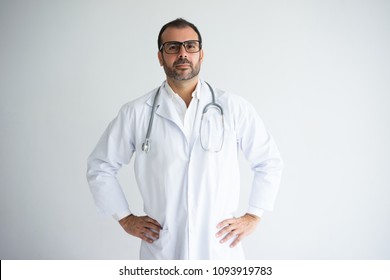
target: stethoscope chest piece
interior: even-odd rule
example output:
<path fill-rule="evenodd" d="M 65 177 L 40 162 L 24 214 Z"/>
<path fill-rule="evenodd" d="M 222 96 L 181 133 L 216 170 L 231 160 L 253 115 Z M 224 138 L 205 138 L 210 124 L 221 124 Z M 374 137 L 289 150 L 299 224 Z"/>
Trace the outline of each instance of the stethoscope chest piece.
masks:
<path fill-rule="evenodd" d="M 142 151 L 145 151 L 143 152 L 148 153 L 150 149 L 150 142 L 148 138 L 146 140 L 145 138 L 145 142 L 142 144 Z"/>

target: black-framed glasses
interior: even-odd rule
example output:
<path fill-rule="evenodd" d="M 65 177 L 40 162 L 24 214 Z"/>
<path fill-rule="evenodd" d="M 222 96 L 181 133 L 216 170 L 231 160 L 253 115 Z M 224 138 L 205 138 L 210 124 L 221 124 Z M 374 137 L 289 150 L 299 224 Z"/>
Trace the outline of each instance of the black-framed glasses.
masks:
<path fill-rule="evenodd" d="M 171 54 L 175 54 L 179 53 L 181 46 L 184 46 L 185 50 L 189 53 L 196 53 L 200 51 L 201 49 L 201 42 L 198 40 L 189 40 L 184 42 L 172 41 L 166 42 L 161 45 L 160 50 L 164 50 L 166 53 Z"/>

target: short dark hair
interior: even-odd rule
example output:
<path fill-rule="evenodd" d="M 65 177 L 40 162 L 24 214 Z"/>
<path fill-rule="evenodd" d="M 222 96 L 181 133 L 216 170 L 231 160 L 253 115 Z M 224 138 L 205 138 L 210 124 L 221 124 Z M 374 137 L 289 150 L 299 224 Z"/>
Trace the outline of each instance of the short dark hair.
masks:
<path fill-rule="evenodd" d="M 200 46 L 202 43 L 202 38 L 200 33 L 197 27 L 192 23 L 182 18 L 178 18 L 164 25 L 161 29 L 158 36 L 158 49 L 160 50 L 162 43 L 162 35 L 165 30 L 170 27 L 179 28 L 184 28 L 189 27 L 191 28 L 197 33 L 199 42 L 200 42 Z"/>

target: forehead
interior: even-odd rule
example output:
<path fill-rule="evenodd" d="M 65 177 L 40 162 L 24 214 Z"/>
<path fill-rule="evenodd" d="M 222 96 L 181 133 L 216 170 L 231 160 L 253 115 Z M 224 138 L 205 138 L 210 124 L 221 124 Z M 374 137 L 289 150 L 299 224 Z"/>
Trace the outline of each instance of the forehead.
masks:
<path fill-rule="evenodd" d="M 172 27 L 168 27 L 162 34 L 161 39 L 162 37 L 162 42 L 175 41 L 179 41 L 181 42 L 189 40 L 197 40 L 199 39 L 197 33 L 190 27 L 178 28 Z"/>

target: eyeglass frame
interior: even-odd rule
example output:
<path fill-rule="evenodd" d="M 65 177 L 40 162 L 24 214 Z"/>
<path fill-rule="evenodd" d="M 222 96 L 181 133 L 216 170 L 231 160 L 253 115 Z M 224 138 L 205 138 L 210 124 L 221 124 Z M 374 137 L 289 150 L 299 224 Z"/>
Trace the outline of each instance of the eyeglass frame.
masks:
<path fill-rule="evenodd" d="M 181 46 L 184 46 L 184 49 L 189 53 L 197 53 L 201 51 L 202 49 L 202 42 L 199 40 L 188 40 L 183 42 L 175 41 L 169 41 L 162 43 L 159 50 L 162 52 L 164 51 L 165 53 L 170 54 L 176 54 L 180 52 Z M 169 43 L 175 43 L 180 45 L 177 52 L 173 53 L 170 53 L 166 51 L 164 46 Z M 190 42 L 197 42 L 199 45 L 199 50 L 195 52 L 188 51 L 186 45 L 186 44 Z"/>

